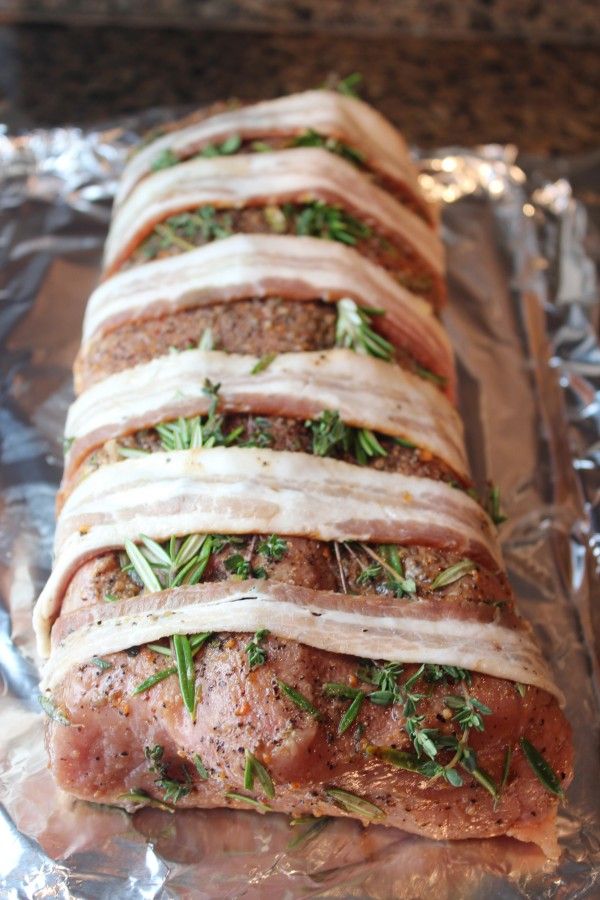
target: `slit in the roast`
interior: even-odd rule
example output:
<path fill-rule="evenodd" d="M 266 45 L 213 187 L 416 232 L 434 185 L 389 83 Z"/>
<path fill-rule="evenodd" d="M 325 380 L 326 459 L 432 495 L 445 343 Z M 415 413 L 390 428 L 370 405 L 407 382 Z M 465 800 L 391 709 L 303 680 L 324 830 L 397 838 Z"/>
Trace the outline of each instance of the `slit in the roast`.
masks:
<path fill-rule="evenodd" d="M 156 225 L 149 237 L 145 238 L 121 268 L 125 269 L 152 259 L 162 258 L 184 252 L 236 233 L 288 234 L 334 240 L 356 248 L 360 253 L 386 269 L 404 287 L 435 302 L 435 280 L 427 266 L 412 249 L 385 235 L 369 223 L 360 219 L 339 205 L 315 200 L 305 203 L 293 203 L 273 204 L 261 207 L 256 205 L 236 210 L 218 208 L 207 205 L 171 216 Z"/>
<path fill-rule="evenodd" d="M 220 141 L 186 148 L 185 152 L 177 154 L 168 148 L 158 152 L 151 165 L 151 171 L 160 171 L 191 159 L 213 158 L 241 153 L 248 154 L 269 152 L 304 147 L 311 147 L 324 149 L 352 164 L 375 185 L 385 191 L 425 222 L 431 225 L 431 215 L 424 200 L 420 200 L 407 188 L 378 170 L 366 161 L 363 153 L 356 147 L 345 141 L 308 128 L 301 133 L 275 136 L 271 134 L 246 138 L 234 133 Z"/>

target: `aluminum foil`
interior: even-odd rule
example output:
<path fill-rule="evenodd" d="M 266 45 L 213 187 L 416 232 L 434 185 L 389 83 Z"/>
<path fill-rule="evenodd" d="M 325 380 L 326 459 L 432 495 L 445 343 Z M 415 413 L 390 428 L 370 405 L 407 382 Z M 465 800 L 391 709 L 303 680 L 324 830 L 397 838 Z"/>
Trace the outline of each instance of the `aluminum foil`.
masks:
<path fill-rule="evenodd" d="M 538 166 L 532 182 L 517 164 L 514 147 L 453 148 L 421 155 L 422 182 L 442 202 L 444 238 L 448 249 L 450 297 L 447 319 L 458 357 L 461 405 L 467 427 L 468 448 L 476 480 L 493 479 L 501 488 L 508 521 L 500 530 L 511 580 L 565 694 L 576 746 L 576 776 L 558 820 L 563 853 L 558 865 L 547 862 L 536 848 L 507 839 L 439 843 L 389 829 L 339 820 L 299 847 L 289 847 L 294 834 L 284 816 L 224 811 L 141 811 L 134 815 L 73 800 L 57 791 L 47 768 L 37 696 L 37 671 L 30 621 L 32 605 L 50 568 L 54 496 L 61 472 L 63 422 L 72 391 L 70 367 L 78 345 L 84 304 L 97 278 L 113 192 L 127 152 L 138 131 L 162 118 L 155 112 L 94 133 L 62 128 L 13 138 L 0 131 L 1 451 L 0 470 L 4 488 L 0 516 L 0 669 L 2 680 L 0 743 L 0 873 L 5 897 L 109 898 L 231 897 L 492 898 L 597 896 L 600 889 L 600 759 L 600 695 L 592 616 L 595 559 L 600 553 L 594 491 L 598 489 L 600 352 L 594 327 L 598 308 L 593 264 L 586 252 L 586 213 L 564 178 L 547 181 Z"/>

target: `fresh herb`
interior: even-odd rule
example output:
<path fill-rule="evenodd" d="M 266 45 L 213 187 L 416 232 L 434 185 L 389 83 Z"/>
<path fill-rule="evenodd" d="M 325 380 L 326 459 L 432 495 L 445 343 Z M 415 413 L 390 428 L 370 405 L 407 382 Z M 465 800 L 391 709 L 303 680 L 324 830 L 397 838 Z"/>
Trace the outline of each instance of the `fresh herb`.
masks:
<path fill-rule="evenodd" d="M 243 432 L 242 425 L 225 434 L 223 430 L 224 417 L 216 412 L 218 406 L 220 385 L 212 383 L 209 379 L 205 379 L 203 390 L 211 399 L 207 415 L 188 418 L 181 417 L 173 422 L 159 424 L 155 428 L 160 438 L 163 449 L 169 451 L 185 450 L 202 447 L 209 448 L 216 446 L 230 446 L 238 442 Z"/>
<path fill-rule="evenodd" d="M 448 665 L 432 664 L 426 664 L 424 674 L 425 680 L 432 684 L 439 683 L 450 680 L 456 683 L 462 681 L 470 685 L 472 679 L 471 672 L 462 668 Z"/>
<path fill-rule="evenodd" d="M 491 715 L 491 709 L 472 696 L 450 695 L 443 698 L 447 707 L 454 711 L 453 719 L 464 729 L 474 728 L 479 731 L 484 731 L 483 715 Z"/>
<path fill-rule="evenodd" d="M 250 148 L 255 152 L 272 152 L 272 147 L 268 143 L 259 140 L 251 141 Z"/>
<path fill-rule="evenodd" d="M 169 777 L 167 772 L 167 768 L 163 761 L 164 749 L 161 745 L 156 745 L 152 747 L 144 747 L 144 753 L 149 765 L 150 771 L 159 776 L 154 783 L 163 790 L 164 794 L 163 800 L 175 804 L 181 799 L 189 794 L 192 788 L 192 784 L 187 770 L 184 766 L 183 769 L 186 781 L 182 782 Z"/>
<path fill-rule="evenodd" d="M 281 691 L 298 707 L 312 716 L 317 720 L 321 718 L 321 714 L 317 708 L 303 695 L 298 691 L 288 684 L 278 679 L 277 680 L 277 684 Z"/>
<path fill-rule="evenodd" d="M 488 486 L 488 493 L 483 505 L 495 525 L 499 525 L 506 521 L 507 517 L 501 510 L 501 506 L 500 491 L 498 487 L 490 484 Z"/>
<path fill-rule="evenodd" d="M 336 90 L 343 95 L 354 98 L 358 97 L 358 89 L 363 80 L 362 74 L 358 72 L 354 72 L 342 79 L 337 83 Z"/>
<path fill-rule="evenodd" d="M 239 441 L 238 445 L 242 447 L 267 447 L 271 445 L 272 441 L 272 436 L 270 430 L 270 423 L 268 418 L 257 416 L 248 420 L 247 427 L 248 438 L 244 441 Z"/>
<path fill-rule="evenodd" d="M 286 213 L 280 205 L 269 204 L 263 208 L 262 214 L 271 232 L 278 234 L 283 234 L 287 231 L 288 225 L 288 221 Z"/>
<path fill-rule="evenodd" d="M 130 561 L 129 565 L 123 566 L 123 571 L 136 574 L 144 587 L 151 592 L 158 592 L 166 588 L 177 587 L 184 584 L 194 585 L 201 580 L 212 553 L 215 552 L 213 535 L 195 535 L 179 538 L 173 537 L 162 545 L 145 535 L 139 535 L 142 546 L 138 546 L 128 539 L 124 543 L 126 553 Z"/>
<path fill-rule="evenodd" d="M 358 691 L 350 706 L 340 720 L 338 727 L 338 734 L 341 735 L 354 723 L 358 716 L 365 698 L 364 692 Z"/>
<path fill-rule="evenodd" d="M 184 703 L 193 720 L 195 719 L 197 700 L 195 681 L 195 666 L 189 639 L 186 635 L 174 635 L 171 639 L 174 653 L 181 695 Z"/>
<path fill-rule="evenodd" d="M 364 160 L 364 154 L 358 150 L 341 141 L 334 137 L 322 135 L 310 128 L 294 138 L 291 145 L 295 147 L 312 147 L 323 148 L 336 155 L 340 156 L 355 165 L 360 165 Z"/>
<path fill-rule="evenodd" d="M 172 150 L 165 148 L 153 161 L 150 167 L 152 171 L 157 171 L 171 167 L 179 163 L 179 158 Z"/>
<path fill-rule="evenodd" d="M 522 699 L 523 698 L 524 698 L 526 694 L 527 689 L 527 685 L 523 684 L 519 682 L 515 682 L 514 687 L 515 685 L 515 689 Z"/>
<path fill-rule="evenodd" d="M 177 672 L 177 667 L 169 667 L 169 668 L 162 670 L 147 678 L 133 690 L 132 695 L 136 695 L 145 692 L 164 680 Z"/>
<path fill-rule="evenodd" d="M 209 326 L 203 330 L 203 331 L 198 344 L 198 349 L 202 351 L 210 351 L 214 350 L 214 340 L 212 330 Z"/>
<path fill-rule="evenodd" d="M 395 353 L 393 345 L 371 328 L 371 319 L 378 315 L 384 315 L 384 311 L 371 308 L 367 309 L 359 307 L 351 298 L 343 298 L 337 302 L 336 346 L 348 348 L 365 355 L 370 355 L 388 361 L 392 359 Z"/>
<path fill-rule="evenodd" d="M 203 780 L 208 780 L 210 776 L 208 771 L 205 766 L 201 758 L 198 754 L 194 754 L 194 764 L 198 773 Z"/>
<path fill-rule="evenodd" d="M 141 789 L 132 789 L 129 791 L 120 795 L 118 799 L 126 801 L 156 808 L 170 813 L 174 813 L 174 808 L 152 797 L 145 791 Z"/>
<path fill-rule="evenodd" d="M 68 454 L 75 440 L 75 437 L 69 437 L 65 436 L 63 439 L 63 453 L 65 457 Z"/>
<path fill-rule="evenodd" d="M 348 812 L 365 819 L 372 820 L 379 819 L 385 817 L 385 813 L 379 807 L 367 800 L 344 790 L 337 788 L 329 788 L 324 791 L 326 797 Z"/>
<path fill-rule="evenodd" d="M 415 373 L 422 378 L 431 382 L 441 387 L 445 387 L 448 381 L 447 377 L 437 374 L 426 368 L 418 365 L 415 368 Z"/>
<path fill-rule="evenodd" d="M 465 559 L 441 571 L 433 581 L 430 586 L 431 590 L 436 590 L 440 588 L 445 587 L 459 580 L 466 575 L 478 568 L 471 560 Z"/>
<path fill-rule="evenodd" d="M 410 449 L 416 449 L 416 445 L 413 443 L 403 438 L 397 437 L 393 437 L 392 439 L 394 443 L 405 448 Z"/>
<path fill-rule="evenodd" d="M 251 369 L 250 374 L 254 375 L 259 373 L 267 369 L 274 360 L 276 359 L 277 355 L 276 353 L 269 353 L 262 356 L 255 364 Z"/>
<path fill-rule="evenodd" d="M 266 768 L 251 752 L 246 749 L 245 754 L 244 788 L 247 790 L 253 790 L 255 777 L 257 777 L 266 796 L 271 799 L 275 797 L 275 789 L 270 774 Z"/>
<path fill-rule="evenodd" d="M 251 571 L 250 563 L 240 554 L 238 553 L 229 557 L 224 561 L 224 565 L 227 571 L 241 579 L 246 579 L 250 577 Z"/>
<path fill-rule="evenodd" d="M 253 807 L 258 811 L 262 813 L 272 812 L 273 810 L 267 805 L 251 797 L 246 796 L 237 792 L 230 791 L 225 793 L 225 797 L 232 800 L 245 803 Z"/>
<path fill-rule="evenodd" d="M 200 158 L 211 158 L 235 154 L 240 149 L 242 141 L 240 135 L 232 135 L 219 144 L 208 144 L 196 155 Z"/>
<path fill-rule="evenodd" d="M 118 602 L 120 598 L 119 597 L 115 595 L 110 593 L 106 593 L 105 595 L 104 593 L 104 601 L 107 602 Z"/>
<path fill-rule="evenodd" d="M 377 560 L 391 573 L 386 582 L 386 586 L 398 597 L 408 596 L 416 593 L 416 584 L 414 579 L 405 577 L 404 570 L 399 554 L 397 546 L 393 545 L 382 545 L 379 549 L 382 559 Z"/>
<path fill-rule="evenodd" d="M 124 458 L 138 458 L 150 455 L 149 452 L 140 448 L 117 445 L 116 449 L 119 455 Z"/>
<path fill-rule="evenodd" d="M 505 754 L 503 767 L 503 771 L 501 781 L 499 787 L 499 794 L 503 793 L 508 782 L 509 777 L 512 758 L 512 747 L 507 747 Z"/>
<path fill-rule="evenodd" d="M 287 541 L 275 534 L 272 534 L 258 544 L 257 552 L 274 561 L 280 561 L 288 551 L 288 545 Z"/>
<path fill-rule="evenodd" d="M 99 657 L 95 656 L 89 661 L 93 664 L 98 668 L 102 670 L 106 670 L 113 667 L 112 663 Z"/>
<path fill-rule="evenodd" d="M 362 693 L 360 689 L 341 683 L 334 683 L 328 682 L 323 685 L 323 692 L 328 696 L 345 699 L 354 700 L 358 695 Z"/>
<path fill-rule="evenodd" d="M 305 425 L 312 433 L 312 446 L 313 454 L 320 456 L 332 455 L 336 451 L 354 455 L 358 463 L 362 465 L 366 464 L 370 458 L 377 456 L 387 456 L 386 452 L 373 432 L 367 429 L 359 429 L 345 424 L 337 411 L 325 410 L 315 419 L 305 421 Z"/>
<path fill-rule="evenodd" d="M 383 567 L 379 563 L 374 563 L 363 568 L 356 580 L 357 584 L 362 585 L 368 584 L 377 579 L 383 571 Z"/>
<path fill-rule="evenodd" d="M 337 241 L 352 246 L 371 236 L 372 232 L 371 228 L 347 212 L 340 206 L 327 204 L 319 199 L 306 204 L 299 208 L 285 204 L 284 211 L 287 215 L 294 218 L 296 233 L 301 236 L 312 236 Z"/>
<path fill-rule="evenodd" d="M 50 697 L 40 694 L 38 697 L 38 701 L 42 709 L 51 720 L 63 726 L 70 726 L 71 723 L 65 712 L 56 706 Z"/>
<path fill-rule="evenodd" d="M 291 820 L 289 824 L 292 827 L 303 825 L 309 826 L 293 838 L 288 844 L 286 849 L 289 851 L 294 851 L 299 849 L 316 838 L 333 820 L 333 817 L 327 816 L 316 817 L 312 816 L 306 816 Z"/>
<path fill-rule="evenodd" d="M 247 654 L 248 658 L 249 667 L 251 670 L 264 664 L 267 658 L 267 654 L 265 650 L 259 646 L 260 642 L 270 633 L 267 629 L 261 629 L 256 631 L 253 638 L 246 646 L 245 650 Z"/>
<path fill-rule="evenodd" d="M 538 779 L 545 789 L 556 797 L 563 798 L 564 794 L 558 777 L 539 750 L 525 738 L 520 738 L 520 744 L 524 754 L 531 768 Z"/>

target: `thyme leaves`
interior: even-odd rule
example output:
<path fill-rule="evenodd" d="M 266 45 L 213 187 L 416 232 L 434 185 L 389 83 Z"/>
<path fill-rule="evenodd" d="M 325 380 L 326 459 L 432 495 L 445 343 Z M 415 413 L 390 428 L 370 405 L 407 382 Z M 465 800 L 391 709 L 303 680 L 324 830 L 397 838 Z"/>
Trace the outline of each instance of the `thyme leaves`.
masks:
<path fill-rule="evenodd" d="M 261 629 L 256 631 L 252 640 L 246 645 L 245 650 L 247 654 L 250 671 L 264 664 L 267 659 L 267 653 L 265 649 L 260 646 L 260 642 L 269 635 L 268 629 Z"/>

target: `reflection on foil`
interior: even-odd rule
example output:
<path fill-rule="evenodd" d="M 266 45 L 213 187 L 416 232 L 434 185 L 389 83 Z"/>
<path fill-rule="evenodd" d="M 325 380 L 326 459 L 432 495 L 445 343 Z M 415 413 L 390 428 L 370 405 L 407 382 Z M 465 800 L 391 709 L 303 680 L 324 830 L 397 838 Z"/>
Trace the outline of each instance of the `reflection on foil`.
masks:
<path fill-rule="evenodd" d="M 593 623 L 594 553 L 600 554 L 598 498 L 600 353 L 594 327 L 598 307 L 593 264 L 585 253 L 586 215 L 564 178 L 537 182 L 532 192 L 514 147 L 492 145 L 469 150 L 453 148 L 421 157 L 421 184 L 442 203 L 444 237 L 449 250 L 450 303 L 446 319 L 458 355 L 461 409 L 466 418 L 468 448 L 476 480 L 492 479 L 500 485 L 509 519 L 500 532 L 512 581 L 565 694 L 576 745 L 576 777 L 559 820 L 563 856 L 557 866 L 548 863 L 534 847 L 506 839 L 438 843 L 389 829 L 338 820 L 295 850 L 287 818 L 219 810 L 164 813 L 150 808 L 129 816 L 118 810 L 75 801 L 57 791 L 48 770 L 36 697 L 37 674 L 30 622 L 31 607 L 50 567 L 54 496 L 62 466 L 61 430 L 72 391 L 70 368 L 78 346 L 84 305 L 97 276 L 113 191 L 129 148 L 141 130 L 164 119 L 167 110 L 134 118 L 101 133 L 62 128 L 13 138 L 0 131 L 0 377 L 2 386 L 0 470 L 4 485 L 0 522 L 0 671 L 3 697 L 0 742 L 0 873 L 6 897 L 346 897 L 443 898 L 592 897 L 600 882 L 600 828 L 598 811 L 600 703 Z"/>

